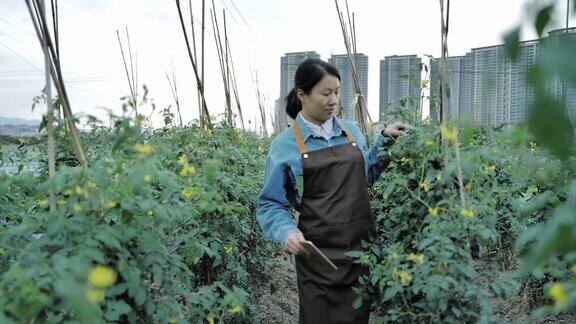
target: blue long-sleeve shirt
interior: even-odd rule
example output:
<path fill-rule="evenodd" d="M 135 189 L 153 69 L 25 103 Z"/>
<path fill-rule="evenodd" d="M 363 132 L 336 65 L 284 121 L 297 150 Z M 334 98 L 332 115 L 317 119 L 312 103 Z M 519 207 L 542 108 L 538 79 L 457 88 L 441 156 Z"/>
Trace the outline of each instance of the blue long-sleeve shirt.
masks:
<path fill-rule="evenodd" d="M 289 128 L 280 134 L 271 144 L 267 160 L 263 187 L 258 200 L 257 219 L 265 235 L 283 245 L 288 234 L 299 231 L 292 218 L 291 208 L 298 210 L 302 192 L 298 188 L 298 179 L 303 173 L 301 158 L 292 129 Z M 368 186 L 373 185 L 379 177 L 384 167 L 384 161 L 378 157 L 379 148 L 386 147 L 386 139 L 381 135 L 377 136 L 375 144 L 369 151 L 366 147 L 366 140 L 357 125 L 353 121 L 345 120 L 340 120 L 351 133 L 363 154 L 365 163 L 366 178 Z M 295 121 L 299 126 L 308 152 L 331 146 L 347 143 L 348 139 L 340 126 L 336 117 L 334 117 L 333 126 L 334 136 L 329 141 L 321 137 L 314 136 L 299 113 Z"/>

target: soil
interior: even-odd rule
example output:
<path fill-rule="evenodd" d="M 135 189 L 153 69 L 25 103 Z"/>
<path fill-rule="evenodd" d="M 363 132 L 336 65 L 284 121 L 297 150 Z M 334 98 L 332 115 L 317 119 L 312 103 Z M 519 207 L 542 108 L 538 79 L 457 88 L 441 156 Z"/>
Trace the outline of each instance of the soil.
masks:
<path fill-rule="evenodd" d="M 294 262 L 294 258 L 285 253 L 280 253 L 275 258 L 277 264 L 274 272 L 272 276 L 271 286 L 262 289 L 257 300 L 257 305 L 261 318 L 261 323 L 298 323 L 298 295 Z"/>
<path fill-rule="evenodd" d="M 294 258 L 285 253 L 280 253 L 275 256 L 276 266 L 275 270 L 272 274 L 271 286 L 261 288 L 257 300 L 257 305 L 260 316 L 261 323 L 280 323 L 284 324 L 293 323 L 298 323 L 298 295 L 294 262 Z M 494 313 L 499 321 L 506 323 L 532 323 L 534 322 L 530 315 L 533 310 L 530 306 L 529 297 L 524 293 L 518 290 L 513 293 L 506 299 L 490 296 L 490 302 L 493 308 Z M 536 323 L 576 323 L 576 314 L 563 314 L 542 319 Z M 480 263 L 475 265 L 479 273 L 478 284 L 487 288 L 489 278 L 483 278 L 483 264 Z"/>

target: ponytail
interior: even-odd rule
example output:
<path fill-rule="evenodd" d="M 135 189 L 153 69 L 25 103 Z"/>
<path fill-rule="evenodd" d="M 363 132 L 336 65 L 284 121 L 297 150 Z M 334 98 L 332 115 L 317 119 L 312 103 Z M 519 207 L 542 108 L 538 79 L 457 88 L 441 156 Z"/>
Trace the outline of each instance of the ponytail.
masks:
<path fill-rule="evenodd" d="M 297 95 L 297 89 L 293 88 L 285 98 L 286 104 L 286 105 L 285 109 L 288 116 L 293 119 L 296 119 L 298 113 L 302 110 L 302 106 L 300 101 Z"/>

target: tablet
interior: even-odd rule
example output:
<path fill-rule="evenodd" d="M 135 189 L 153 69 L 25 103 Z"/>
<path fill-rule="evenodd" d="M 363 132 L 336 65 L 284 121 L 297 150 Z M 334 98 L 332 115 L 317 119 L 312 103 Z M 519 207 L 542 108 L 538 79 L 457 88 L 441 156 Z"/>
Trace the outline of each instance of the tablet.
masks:
<path fill-rule="evenodd" d="M 335 264 L 328 259 L 311 241 L 300 241 L 299 243 L 307 250 L 311 258 L 315 261 L 324 266 L 331 268 L 332 270 L 336 270 L 338 269 Z"/>

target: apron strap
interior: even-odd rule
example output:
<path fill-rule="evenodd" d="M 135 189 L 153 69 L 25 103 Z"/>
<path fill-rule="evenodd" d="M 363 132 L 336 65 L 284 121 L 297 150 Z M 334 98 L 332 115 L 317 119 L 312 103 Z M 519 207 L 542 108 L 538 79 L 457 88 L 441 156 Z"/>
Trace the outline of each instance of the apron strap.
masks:
<path fill-rule="evenodd" d="M 344 123 L 337 119 L 337 122 L 338 124 L 341 128 L 345 132 L 348 139 L 349 143 L 355 143 L 355 140 L 352 134 L 351 133 L 344 124 Z"/>
<path fill-rule="evenodd" d="M 304 141 L 302 137 L 300 128 L 295 119 L 292 123 L 291 127 L 296 140 L 297 146 L 299 151 L 301 155 L 305 154 L 307 151 L 307 149 L 304 143 Z M 340 127 L 346 134 L 349 143 L 355 143 L 355 139 L 351 133 L 344 124 L 343 122 L 340 122 L 340 120 L 336 119 L 338 124 Z"/>
<path fill-rule="evenodd" d="M 307 149 L 304 143 L 301 133 L 300 128 L 295 120 L 292 123 L 291 127 L 297 143 L 298 149 L 301 155 L 305 154 L 307 151 Z"/>

